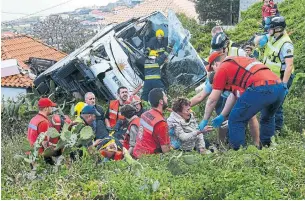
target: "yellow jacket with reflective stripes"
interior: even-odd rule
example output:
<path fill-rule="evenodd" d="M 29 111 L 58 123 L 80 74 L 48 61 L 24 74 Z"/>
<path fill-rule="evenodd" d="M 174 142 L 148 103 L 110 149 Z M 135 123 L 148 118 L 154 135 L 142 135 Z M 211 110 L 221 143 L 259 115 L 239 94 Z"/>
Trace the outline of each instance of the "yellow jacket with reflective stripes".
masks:
<path fill-rule="evenodd" d="M 286 32 L 281 36 L 281 38 L 277 40 L 276 40 L 272 37 L 268 36 L 268 41 L 265 48 L 264 54 L 263 63 L 267 66 L 272 70 L 281 70 L 282 64 L 281 60 L 280 59 L 280 51 L 282 47 L 285 43 L 292 43 L 292 42 L 290 38 Z"/>

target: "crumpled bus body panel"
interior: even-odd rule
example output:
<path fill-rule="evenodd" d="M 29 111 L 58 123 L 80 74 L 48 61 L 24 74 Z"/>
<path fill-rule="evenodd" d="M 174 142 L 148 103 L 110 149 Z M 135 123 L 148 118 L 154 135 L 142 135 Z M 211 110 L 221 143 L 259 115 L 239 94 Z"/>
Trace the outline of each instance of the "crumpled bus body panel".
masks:
<path fill-rule="evenodd" d="M 162 66 L 162 79 L 166 87 L 178 84 L 188 87 L 196 84 L 206 77 L 206 72 L 202 61 L 189 41 L 190 37 L 190 33 L 182 27 L 181 23 L 173 12 L 169 11 L 168 18 L 160 12 L 155 12 L 147 16 L 131 20 L 118 24 L 112 24 L 108 25 L 85 44 L 49 68 L 38 76 L 34 82 L 36 88 L 40 94 L 46 94 L 50 93 L 50 79 L 54 82 L 58 89 L 62 89 L 68 93 L 77 94 L 81 96 L 90 91 L 94 93 L 100 98 L 108 100 L 116 98 L 116 91 L 121 86 L 126 86 L 131 91 L 144 82 L 144 66 L 145 58 L 144 51 L 150 38 L 155 36 L 155 31 L 159 29 L 163 29 L 168 40 L 174 43 L 173 50 L 169 55 L 168 62 Z"/>

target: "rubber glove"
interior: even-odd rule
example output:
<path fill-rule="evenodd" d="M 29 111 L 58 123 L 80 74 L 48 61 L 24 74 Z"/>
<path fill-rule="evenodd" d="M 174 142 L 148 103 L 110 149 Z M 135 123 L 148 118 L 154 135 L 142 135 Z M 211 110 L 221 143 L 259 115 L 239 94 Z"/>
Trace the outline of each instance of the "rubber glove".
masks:
<path fill-rule="evenodd" d="M 169 131 L 169 135 L 172 136 L 174 136 L 175 132 L 174 131 L 174 127 L 172 127 Z"/>
<path fill-rule="evenodd" d="M 285 97 L 287 95 L 289 90 L 288 89 L 287 83 L 283 83 L 285 91 Z"/>
<path fill-rule="evenodd" d="M 207 125 L 208 124 L 208 120 L 202 120 L 199 125 L 199 130 L 202 130 L 200 131 L 204 130 L 204 129 Z"/>
<path fill-rule="evenodd" d="M 215 128 L 219 128 L 224 121 L 225 119 L 225 117 L 221 114 L 219 115 L 215 118 L 212 120 L 212 126 Z"/>
<path fill-rule="evenodd" d="M 210 94 L 212 91 L 212 86 L 209 80 L 207 79 L 205 83 L 204 89 L 206 93 Z"/>
<path fill-rule="evenodd" d="M 265 34 L 264 37 L 260 39 L 259 44 L 259 48 L 260 48 L 264 47 L 267 43 L 268 42 L 268 38 Z"/>

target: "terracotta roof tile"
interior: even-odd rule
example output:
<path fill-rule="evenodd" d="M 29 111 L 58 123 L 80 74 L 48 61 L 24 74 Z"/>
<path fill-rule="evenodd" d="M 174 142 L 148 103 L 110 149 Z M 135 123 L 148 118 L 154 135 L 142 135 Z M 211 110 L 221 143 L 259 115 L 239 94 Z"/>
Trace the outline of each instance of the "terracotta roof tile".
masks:
<path fill-rule="evenodd" d="M 28 88 L 32 86 L 33 82 L 33 81 L 28 75 L 24 75 L 18 74 L 19 75 L 15 75 L 4 77 L 1 78 L 1 86 L 4 87 L 21 87 Z"/>
<path fill-rule="evenodd" d="M 58 61 L 68 55 L 56 49 L 45 44 L 38 40 L 28 36 L 22 35 L 12 37 L 1 37 L 1 59 L 3 60 L 12 59 L 16 59 L 18 62 L 18 64 L 22 69 L 27 70 L 29 69 L 29 66 L 24 63 L 29 60 L 30 57 L 36 57 Z M 27 75 L 17 74 L 19 75 L 14 75 L 1 78 L 1 86 L 16 87 L 25 87 L 27 88 L 32 86 L 33 80 Z"/>
<path fill-rule="evenodd" d="M 116 23 L 120 23 L 134 17 L 141 17 L 149 14 L 155 11 L 161 11 L 167 14 L 167 9 L 171 9 L 175 11 L 177 13 L 183 13 L 190 17 L 194 18 L 194 19 L 198 20 L 198 15 L 195 8 L 195 3 L 189 0 L 147 0 L 144 2 L 139 4 L 132 8 L 128 8 L 120 10 L 117 14 L 113 14 L 106 16 L 105 15 L 105 20 L 101 20 L 102 24 Z"/>

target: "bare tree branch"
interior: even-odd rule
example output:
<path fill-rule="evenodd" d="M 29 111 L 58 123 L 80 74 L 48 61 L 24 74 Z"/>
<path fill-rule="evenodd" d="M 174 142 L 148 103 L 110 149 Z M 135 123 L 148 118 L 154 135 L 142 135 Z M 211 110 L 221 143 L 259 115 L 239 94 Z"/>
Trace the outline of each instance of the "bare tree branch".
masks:
<path fill-rule="evenodd" d="M 58 15 L 50 15 L 45 20 L 38 23 L 34 25 L 33 31 L 35 36 L 42 40 L 49 45 L 55 47 L 60 50 L 69 53 L 73 51 L 79 47 L 92 37 L 94 36 L 94 32 L 86 29 L 82 27 L 79 21 L 73 18 L 69 18 L 65 19 Z"/>

